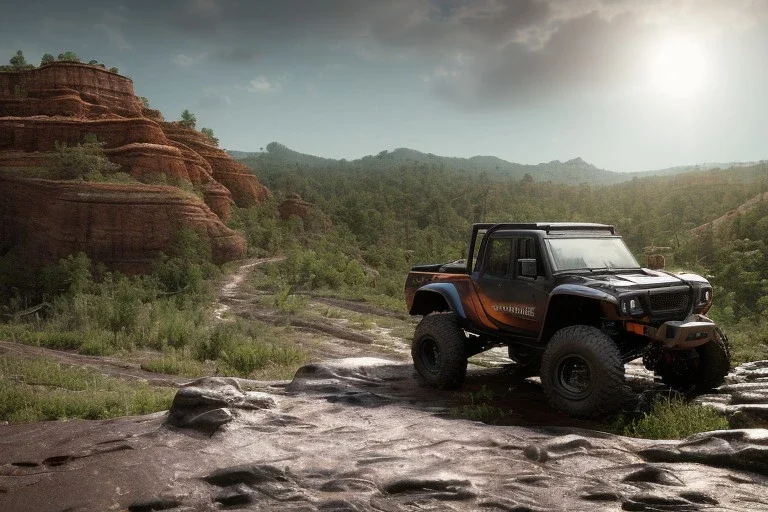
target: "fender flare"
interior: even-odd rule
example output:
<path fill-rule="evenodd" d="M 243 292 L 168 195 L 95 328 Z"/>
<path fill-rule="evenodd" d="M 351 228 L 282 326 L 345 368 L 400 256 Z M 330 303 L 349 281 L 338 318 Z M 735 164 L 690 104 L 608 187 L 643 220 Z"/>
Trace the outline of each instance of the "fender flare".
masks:
<path fill-rule="evenodd" d="M 450 309 L 459 318 L 466 319 L 466 314 L 460 296 L 454 284 L 450 283 L 430 283 L 419 288 L 415 293 L 412 307 L 410 313 L 413 315 L 419 301 L 419 296 L 423 297 L 426 294 L 436 294 L 442 297 L 445 301 Z"/>
<path fill-rule="evenodd" d="M 554 333 L 553 320 L 551 316 L 553 314 L 553 302 L 560 298 L 576 298 L 585 299 L 603 304 L 603 308 L 606 303 L 618 306 L 618 299 L 614 296 L 604 291 L 577 284 L 563 284 L 554 288 L 549 297 L 543 322 L 541 326 L 540 339 L 547 338 Z"/>
<path fill-rule="evenodd" d="M 606 292 L 582 285 L 570 284 L 563 284 L 554 288 L 549 297 L 548 306 L 552 299 L 557 296 L 564 295 L 574 296 L 605 301 L 615 304 L 618 304 L 618 299 L 614 296 Z"/>
<path fill-rule="evenodd" d="M 582 285 L 572 284 L 563 284 L 554 288 L 549 297 L 545 314 L 545 326 L 549 317 L 553 300 L 559 297 L 567 296 L 568 297 L 576 297 L 593 300 L 601 302 L 606 302 L 618 306 L 618 299 L 613 295 L 604 291 Z"/>

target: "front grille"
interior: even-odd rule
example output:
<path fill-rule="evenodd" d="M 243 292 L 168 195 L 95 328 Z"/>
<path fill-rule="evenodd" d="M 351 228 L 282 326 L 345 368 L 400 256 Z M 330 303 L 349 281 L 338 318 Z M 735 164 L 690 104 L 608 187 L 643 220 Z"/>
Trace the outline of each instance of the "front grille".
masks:
<path fill-rule="evenodd" d="M 686 289 L 682 291 L 655 293 L 650 294 L 650 305 L 653 312 L 667 312 L 688 310 L 689 293 Z"/>

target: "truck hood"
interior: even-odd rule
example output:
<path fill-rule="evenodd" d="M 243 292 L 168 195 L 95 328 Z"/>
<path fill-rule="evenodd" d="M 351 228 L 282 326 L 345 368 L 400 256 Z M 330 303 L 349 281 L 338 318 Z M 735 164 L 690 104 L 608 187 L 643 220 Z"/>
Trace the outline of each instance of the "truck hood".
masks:
<path fill-rule="evenodd" d="M 616 293 L 634 290 L 642 290 L 688 284 L 685 280 L 672 274 L 646 269 L 637 269 L 637 270 L 602 273 L 598 271 L 586 274 L 570 274 L 557 277 L 558 284 L 574 284 Z"/>

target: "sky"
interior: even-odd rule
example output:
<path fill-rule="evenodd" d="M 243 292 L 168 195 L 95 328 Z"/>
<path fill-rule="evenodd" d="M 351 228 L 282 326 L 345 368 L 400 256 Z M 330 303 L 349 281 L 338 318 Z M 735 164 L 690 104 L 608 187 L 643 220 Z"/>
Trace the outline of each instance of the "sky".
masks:
<path fill-rule="evenodd" d="M 133 0 L 125 3 L 88 0 L 15 2 L 0 20 L 0 61 L 22 49 L 28 62 L 37 64 L 44 53 L 75 52 L 83 62 L 95 59 L 133 79 L 136 95 L 143 96 L 169 120 L 178 119 L 185 108 L 196 114 L 199 127 L 212 127 L 223 148 L 256 152 L 274 140 L 295 150 L 325 157 L 351 159 L 401 147 L 448 156 L 493 155 L 514 162 L 531 164 L 580 157 L 601 168 L 618 171 L 638 171 L 709 162 L 754 161 L 768 159 L 765 137 L 768 110 L 768 0 L 392 0 Z"/>

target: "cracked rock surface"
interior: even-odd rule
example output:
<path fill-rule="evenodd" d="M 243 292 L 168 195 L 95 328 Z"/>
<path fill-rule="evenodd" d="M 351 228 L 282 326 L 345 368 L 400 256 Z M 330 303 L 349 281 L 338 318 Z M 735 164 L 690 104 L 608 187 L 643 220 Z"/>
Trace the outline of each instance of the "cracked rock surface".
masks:
<path fill-rule="evenodd" d="M 750 429 L 701 433 L 682 441 L 639 440 L 573 428 L 495 426 L 449 418 L 445 396 L 417 384 L 411 364 L 364 357 L 303 366 L 292 382 L 267 384 L 241 379 L 204 378 L 189 384 L 178 393 L 171 412 L 101 421 L 75 421 L 0 426 L 0 511 L 123 510 L 285 510 L 322 511 L 501 510 L 533 511 L 580 510 L 768 510 L 768 430 Z"/>
<path fill-rule="evenodd" d="M 768 361 L 757 361 L 740 364 L 725 378 L 725 384 L 716 389 L 714 393 L 697 397 L 696 402 L 714 407 L 724 413 L 732 425 L 748 428 L 758 427 L 763 428 L 768 427 Z"/>

